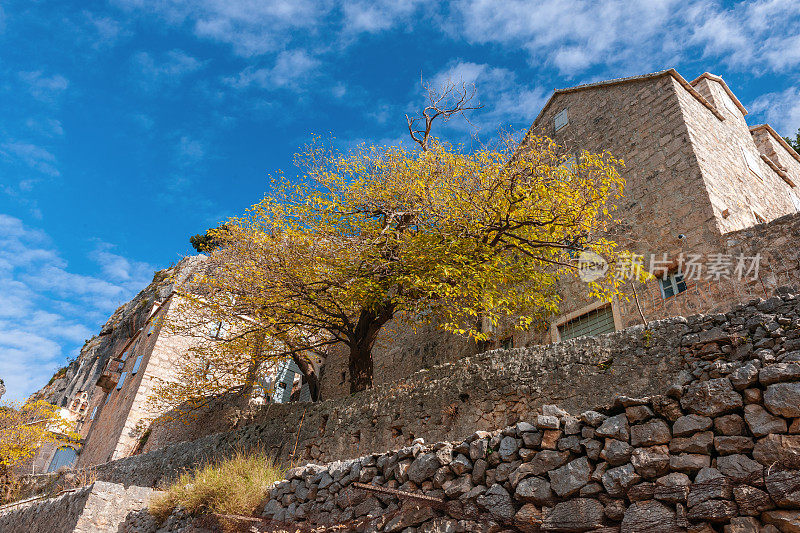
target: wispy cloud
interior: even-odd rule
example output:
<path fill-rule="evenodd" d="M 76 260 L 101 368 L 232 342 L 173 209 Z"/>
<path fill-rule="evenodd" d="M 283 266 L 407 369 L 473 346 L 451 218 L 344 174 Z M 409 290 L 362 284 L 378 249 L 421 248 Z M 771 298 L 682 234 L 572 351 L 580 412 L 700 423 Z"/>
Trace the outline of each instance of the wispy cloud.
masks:
<path fill-rule="evenodd" d="M 74 272 L 55 247 L 48 235 L 12 216 L 0 214 L 0 292 L 4 295 L 0 300 L 0 375 L 8 389 L 8 399 L 21 399 L 43 385 L 67 355 L 75 355 L 84 340 L 96 332 L 108 314 L 146 285 L 152 276 L 153 268 L 144 262 L 133 261 L 116 253 L 110 244 L 98 242 L 88 258 L 96 264 L 97 274 L 89 275 Z"/>
<path fill-rule="evenodd" d="M 223 78 L 223 82 L 227 85 L 239 89 L 254 87 L 264 89 L 287 88 L 297 88 L 305 81 L 313 77 L 320 62 L 319 60 L 311 56 L 304 50 L 291 50 L 278 53 L 274 65 L 270 68 L 259 68 L 247 67 L 236 76 Z"/>
<path fill-rule="evenodd" d="M 10 142 L 0 145 L 0 157 L 13 161 L 21 162 L 28 167 L 43 174 L 54 177 L 61 175 L 55 165 L 56 161 L 56 157 L 48 150 L 40 146 L 34 144 L 23 142 Z"/>
<path fill-rule="evenodd" d="M 175 49 L 155 57 L 147 52 L 137 52 L 132 59 L 138 83 L 145 91 L 154 92 L 167 85 L 176 86 L 185 76 L 202 68 L 203 63 L 197 59 L 181 50 Z"/>
<path fill-rule="evenodd" d="M 763 117 L 763 121 L 768 122 L 784 136 L 794 135 L 800 126 L 800 87 L 788 87 L 784 91 L 765 94 L 755 99 L 749 107 L 751 114 Z"/>
<path fill-rule="evenodd" d="M 29 93 L 38 100 L 51 103 L 55 103 L 58 98 L 69 86 L 69 81 L 63 76 L 59 74 L 46 75 L 41 69 L 36 71 L 27 71 L 19 72 L 19 77 L 27 86 Z"/>

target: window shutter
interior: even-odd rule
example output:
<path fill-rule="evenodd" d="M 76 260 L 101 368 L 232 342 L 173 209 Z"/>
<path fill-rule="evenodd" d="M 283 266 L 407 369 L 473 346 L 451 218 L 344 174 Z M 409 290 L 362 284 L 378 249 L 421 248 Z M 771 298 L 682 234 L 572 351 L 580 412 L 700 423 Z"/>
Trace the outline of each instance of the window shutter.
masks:
<path fill-rule="evenodd" d="M 121 373 L 119 381 L 116 387 L 117 390 L 120 390 L 123 386 L 128 373 L 127 371 Z"/>
<path fill-rule="evenodd" d="M 554 117 L 554 121 L 555 131 L 559 131 L 562 128 L 568 124 L 568 113 L 566 108 L 560 112 Z"/>

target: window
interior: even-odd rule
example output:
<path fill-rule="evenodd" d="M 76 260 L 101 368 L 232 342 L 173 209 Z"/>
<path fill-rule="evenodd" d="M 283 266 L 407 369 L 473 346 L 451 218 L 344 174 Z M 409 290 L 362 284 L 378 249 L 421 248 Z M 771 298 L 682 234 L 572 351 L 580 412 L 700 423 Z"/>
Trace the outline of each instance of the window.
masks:
<path fill-rule="evenodd" d="M 128 372 L 122 372 L 120 376 L 120 378 L 116 387 L 117 390 L 120 390 L 123 386 Z"/>
<path fill-rule="evenodd" d="M 666 299 L 687 290 L 687 287 L 682 273 L 676 272 L 677 273 L 670 274 L 660 279 L 659 284 L 661 291 L 662 297 Z"/>
<path fill-rule="evenodd" d="M 743 147 L 739 147 L 742 153 L 748 168 L 757 176 L 762 179 L 760 167 L 756 158 L 751 151 Z"/>
<path fill-rule="evenodd" d="M 211 323 L 209 327 L 209 337 L 216 339 L 220 339 L 224 338 L 227 334 L 229 329 L 228 325 L 222 321 L 216 321 Z"/>
<path fill-rule="evenodd" d="M 595 309 L 566 322 L 558 327 L 559 336 L 562 341 L 582 336 L 591 336 L 615 331 L 612 306 L 608 305 L 607 306 Z"/>
<path fill-rule="evenodd" d="M 509 337 L 502 340 L 501 339 L 500 345 L 501 343 L 501 348 L 507 350 L 511 349 L 514 347 L 513 342 L 513 337 Z"/>
<path fill-rule="evenodd" d="M 566 108 L 560 112 L 554 117 L 554 124 L 556 132 L 568 124 L 568 113 Z"/>
<path fill-rule="evenodd" d="M 98 406 L 95 406 L 92 411 L 89 420 L 94 420 L 98 409 Z"/>
<path fill-rule="evenodd" d="M 49 466 L 46 472 L 54 472 L 63 467 L 68 467 L 73 464 L 77 457 L 76 451 L 71 447 L 66 446 L 58 449 L 53 457 Z"/>
<path fill-rule="evenodd" d="M 132 369 L 131 374 L 134 375 L 137 373 L 140 367 L 143 357 L 144 356 L 140 355 L 136 358 L 136 360 Z"/>

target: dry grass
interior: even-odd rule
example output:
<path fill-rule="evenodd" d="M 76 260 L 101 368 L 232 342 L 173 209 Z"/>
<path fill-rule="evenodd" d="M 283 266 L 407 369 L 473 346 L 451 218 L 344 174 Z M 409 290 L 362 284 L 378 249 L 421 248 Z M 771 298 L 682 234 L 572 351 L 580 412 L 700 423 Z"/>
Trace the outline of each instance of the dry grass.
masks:
<path fill-rule="evenodd" d="M 182 474 L 177 481 L 149 503 L 149 512 L 160 520 L 164 520 L 175 508 L 180 507 L 195 515 L 215 513 L 217 514 L 254 516 L 258 514 L 271 485 L 284 477 L 285 470 L 276 464 L 273 458 L 262 451 L 255 450 L 247 452 L 238 451 L 229 459 L 215 463 L 205 464 L 192 471 Z"/>

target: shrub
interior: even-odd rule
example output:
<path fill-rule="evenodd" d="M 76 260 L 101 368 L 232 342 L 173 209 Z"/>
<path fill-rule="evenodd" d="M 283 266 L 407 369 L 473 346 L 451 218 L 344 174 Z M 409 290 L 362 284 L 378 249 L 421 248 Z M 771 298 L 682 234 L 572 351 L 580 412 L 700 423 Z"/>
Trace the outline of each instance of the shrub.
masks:
<path fill-rule="evenodd" d="M 153 498 L 149 504 L 149 512 L 158 519 L 163 521 L 174 510 L 179 507 L 184 509 L 191 514 L 220 514 L 254 516 L 258 514 L 272 484 L 283 478 L 285 470 L 276 464 L 273 458 L 261 449 L 244 452 L 239 450 L 231 458 L 218 462 L 204 464 L 184 474 L 161 494 Z"/>

